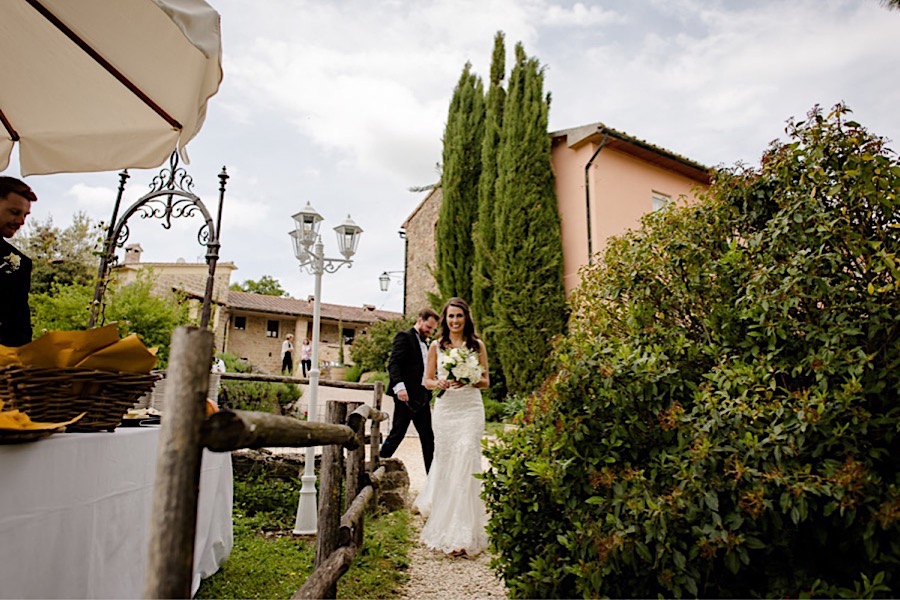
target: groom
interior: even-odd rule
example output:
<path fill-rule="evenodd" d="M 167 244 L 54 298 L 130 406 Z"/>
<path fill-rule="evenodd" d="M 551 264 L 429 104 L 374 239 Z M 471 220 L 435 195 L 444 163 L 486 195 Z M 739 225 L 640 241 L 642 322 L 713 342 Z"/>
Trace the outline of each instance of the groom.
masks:
<path fill-rule="evenodd" d="M 380 449 L 380 458 L 388 458 L 392 456 L 404 438 L 410 423 L 414 424 L 420 439 L 426 471 L 430 469 L 434 451 L 434 437 L 431 420 L 430 393 L 424 386 L 425 359 L 427 352 L 426 340 L 438 325 L 439 316 L 433 309 L 425 308 L 419 312 L 415 326 L 409 330 L 400 332 L 394 338 L 388 369 L 390 378 L 387 394 L 393 397 L 395 401 L 393 423 L 389 434 Z"/>

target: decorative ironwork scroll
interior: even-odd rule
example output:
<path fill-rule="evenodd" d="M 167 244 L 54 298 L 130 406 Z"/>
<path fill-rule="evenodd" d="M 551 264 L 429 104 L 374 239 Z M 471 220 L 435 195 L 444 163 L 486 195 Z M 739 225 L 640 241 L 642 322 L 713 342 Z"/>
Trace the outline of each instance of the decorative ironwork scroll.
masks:
<path fill-rule="evenodd" d="M 170 157 L 168 168 L 162 168 L 150 183 L 150 191 L 134 203 L 118 218 L 118 213 L 126 181 L 129 177 L 127 170 L 121 172 L 118 193 L 101 258 L 92 306 L 89 328 L 103 321 L 104 305 L 103 299 L 109 280 L 109 271 L 117 264 L 116 250 L 123 247 L 131 235 L 128 220 L 135 216 L 144 219 L 159 219 L 164 229 L 171 229 L 173 219 L 199 216 L 204 220 L 197 234 L 198 243 L 206 248 L 206 261 L 209 268 L 201 312 L 201 327 L 206 328 L 209 323 L 216 265 L 219 257 L 221 218 L 226 182 L 229 177 L 224 166 L 218 177 L 220 181 L 218 211 L 215 223 L 204 202 L 193 191 L 193 179 L 184 168 L 179 166 L 179 157 L 176 150 Z"/>

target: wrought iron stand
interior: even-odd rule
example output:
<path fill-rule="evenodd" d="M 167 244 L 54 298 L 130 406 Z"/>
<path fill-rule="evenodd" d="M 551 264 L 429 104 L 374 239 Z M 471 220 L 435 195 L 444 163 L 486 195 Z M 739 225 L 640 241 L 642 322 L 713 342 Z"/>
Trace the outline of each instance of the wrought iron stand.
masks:
<path fill-rule="evenodd" d="M 143 196 L 133 204 L 117 219 L 126 181 L 130 176 L 126 169 L 119 173 L 120 182 L 107 236 L 102 252 L 89 323 L 90 328 L 103 321 L 104 304 L 103 299 L 109 280 L 109 271 L 117 262 L 116 249 L 123 247 L 131 234 L 127 222 L 135 213 L 144 219 L 155 218 L 162 220 L 162 228 L 170 229 L 172 219 L 194 216 L 199 211 L 205 220 L 198 232 L 198 242 L 207 249 L 205 257 L 208 268 L 208 273 L 202 306 L 200 327 L 205 329 L 209 324 L 216 266 L 219 256 L 222 211 L 226 182 L 229 177 L 224 166 L 218 177 L 220 182 L 218 208 L 215 224 L 202 199 L 192 192 L 193 180 L 184 168 L 179 166 L 179 157 L 177 151 L 170 156 L 168 168 L 163 168 L 150 184 L 150 192 Z"/>

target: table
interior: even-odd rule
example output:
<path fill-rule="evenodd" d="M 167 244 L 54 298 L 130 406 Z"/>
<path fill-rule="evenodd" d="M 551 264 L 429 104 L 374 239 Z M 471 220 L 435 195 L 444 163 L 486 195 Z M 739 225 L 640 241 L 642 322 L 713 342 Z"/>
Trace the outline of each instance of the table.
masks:
<path fill-rule="evenodd" d="M 114 432 L 57 434 L 32 443 L 0 446 L 0 598 L 141 598 L 149 544 L 149 528 L 159 435 L 159 427 L 119 428 Z M 230 553 L 233 544 L 232 523 L 232 470 L 230 453 L 203 452 L 192 589 L 195 594 L 201 580 L 218 570 Z"/>

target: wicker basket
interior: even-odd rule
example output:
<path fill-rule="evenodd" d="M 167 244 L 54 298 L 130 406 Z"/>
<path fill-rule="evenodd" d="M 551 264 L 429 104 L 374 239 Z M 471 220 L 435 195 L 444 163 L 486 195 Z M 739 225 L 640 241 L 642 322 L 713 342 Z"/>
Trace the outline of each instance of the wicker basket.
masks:
<path fill-rule="evenodd" d="M 148 391 L 159 376 L 155 374 L 127 373 L 71 368 L 39 368 L 20 365 L 0 366 L 0 398 L 7 406 L 27 413 L 33 421 L 46 422 L 60 422 L 69 420 L 84 412 L 88 413 L 77 422 L 67 427 L 67 431 L 91 432 L 116 429 L 125 414 L 138 398 Z"/>

